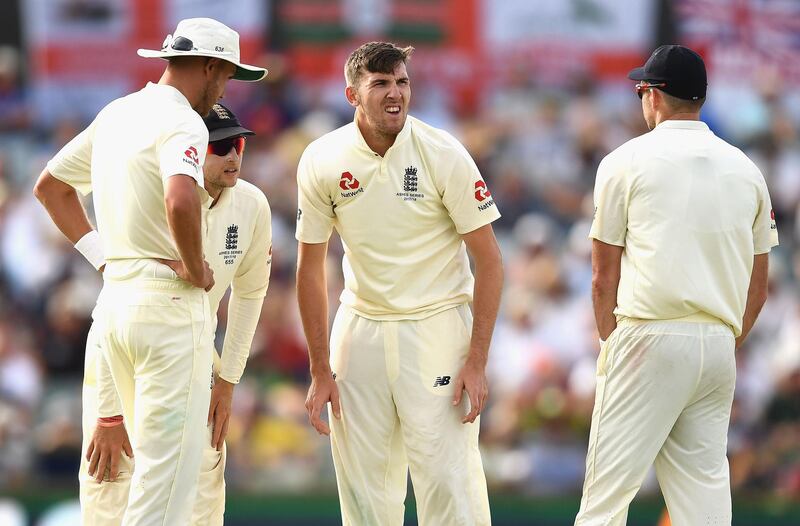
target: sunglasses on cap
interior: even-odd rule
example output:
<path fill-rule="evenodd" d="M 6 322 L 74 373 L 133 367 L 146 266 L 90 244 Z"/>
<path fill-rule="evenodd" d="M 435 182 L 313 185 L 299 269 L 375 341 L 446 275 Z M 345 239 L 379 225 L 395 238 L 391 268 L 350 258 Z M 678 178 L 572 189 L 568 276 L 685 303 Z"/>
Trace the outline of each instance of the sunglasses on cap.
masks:
<path fill-rule="evenodd" d="M 246 137 L 241 135 L 239 136 L 235 136 L 208 143 L 208 153 L 220 156 L 225 156 L 230 152 L 232 148 L 236 150 L 237 155 L 241 156 L 245 147 Z"/>
<path fill-rule="evenodd" d="M 165 50 L 169 47 L 177 51 L 187 51 L 198 50 L 194 46 L 193 42 L 191 39 L 181 36 L 174 37 L 173 39 L 171 35 L 167 36 L 161 50 Z"/>
<path fill-rule="evenodd" d="M 635 85 L 635 89 L 637 94 L 640 99 L 642 99 L 645 91 L 656 88 L 661 88 L 666 86 L 666 83 L 652 83 L 645 81 L 641 81 Z"/>

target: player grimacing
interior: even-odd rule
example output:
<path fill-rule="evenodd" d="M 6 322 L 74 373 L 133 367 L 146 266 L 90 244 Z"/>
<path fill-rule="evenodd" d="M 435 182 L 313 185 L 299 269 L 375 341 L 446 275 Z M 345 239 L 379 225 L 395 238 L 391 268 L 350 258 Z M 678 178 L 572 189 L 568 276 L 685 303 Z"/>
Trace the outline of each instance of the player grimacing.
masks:
<path fill-rule="evenodd" d="M 496 205 L 472 159 L 460 143 L 449 134 L 407 115 L 411 89 L 406 63 L 413 49 L 372 41 L 352 52 L 345 65 L 346 99 L 355 109 L 354 122 L 317 139 L 305 151 L 298 166 L 298 299 L 309 351 L 312 380 L 306 404 L 311 422 L 320 433 L 330 434 L 344 524 L 392 526 L 402 524 L 407 475 L 410 468 L 421 526 L 447 524 L 489 525 L 490 521 L 488 498 L 478 445 L 479 416 L 488 395 L 485 366 L 502 287 L 502 260 L 490 223 L 499 217 Z M 334 227 L 343 240 L 345 286 L 329 340 L 325 267 L 328 240 Z M 321 409 L 331 401 L 330 429 L 320 418 Z M 475 263 L 475 278 L 470 271 L 468 253 Z"/>

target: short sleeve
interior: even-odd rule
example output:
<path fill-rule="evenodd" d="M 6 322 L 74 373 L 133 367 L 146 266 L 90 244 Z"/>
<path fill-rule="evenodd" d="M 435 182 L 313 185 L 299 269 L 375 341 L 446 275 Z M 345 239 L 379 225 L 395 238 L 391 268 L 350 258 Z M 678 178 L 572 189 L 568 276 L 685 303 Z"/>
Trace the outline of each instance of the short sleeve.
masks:
<path fill-rule="evenodd" d="M 463 146 L 457 144 L 452 150 L 443 155 L 440 174 L 436 174 L 441 182 L 440 190 L 443 203 L 449 214 L 459 234 L 465 234 L 473 231 L 494 221 L 500 217 L 496 204 L 489 189 L 472 158 Z"/>
<path fill-rule="evenodd" d="M 332 200 L 319 181 L 313 165 L 312 156 L 307 148 L 299 162 L 297 175 L 298 197 L 298 203 L 296 233 L 297 240 L 306 243 L 322 243 L 327 242 L 332 233 L 335 217 Z"/>
<path fill-rule="evenodd" d="M 47 164 L 47 171 L 56 178 L 69 185 L 82 194 L 87 196 L 91 191 L 91 167 L 92 147 L 95 125 L 95 121 L 63 147 Z"/>
<path fill-rule="evenodd" d="M 762 254 L 770 252 L 771 248 L 779 244 L 777 228 L 775 217 L 767 187 L 762 175 L 759 173 L 760 184 L 758 186 L 758 210 L 753 225 L 754 254 Z"/>
<path fill-rule="evenodd" d="M 208 142 L 208 131 L 200 118 L 196 119 L 188 119 L 176 125 L 173 131 L 167 134 L 162 143 L 158 152 L 159 163 L 162 180 L 166 181 L 170 177 L 180 174 L 185 174 L 196 180 L 199 186 L 203 186 L 203 176 L 202 167 L 205 159 Z"/>
<path fill-rule="evenodd" d="M 619 161 L 608 156 L 599 165 L 597 173 L 593 196 L 594 204 L 594 215 L 590 231 L 589 237 L 611 245 L 624 246 L 627 230 L 629 194 L 629 187 L 624 168 Z"/>

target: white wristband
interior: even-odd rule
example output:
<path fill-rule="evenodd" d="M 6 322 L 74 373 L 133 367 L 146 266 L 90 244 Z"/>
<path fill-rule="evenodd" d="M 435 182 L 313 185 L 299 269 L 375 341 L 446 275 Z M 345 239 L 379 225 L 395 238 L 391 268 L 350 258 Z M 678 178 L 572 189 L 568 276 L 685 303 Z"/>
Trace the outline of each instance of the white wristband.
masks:
<path fill-rule="evenodd" d="M 75 248 L 82 254 L 84 258 L 92 264 L 94 268 L 99 270 L 106 262 L 104 256 L 102 242 L 98 232 L 94 230 L 91 230 L 75 243 Z"/>

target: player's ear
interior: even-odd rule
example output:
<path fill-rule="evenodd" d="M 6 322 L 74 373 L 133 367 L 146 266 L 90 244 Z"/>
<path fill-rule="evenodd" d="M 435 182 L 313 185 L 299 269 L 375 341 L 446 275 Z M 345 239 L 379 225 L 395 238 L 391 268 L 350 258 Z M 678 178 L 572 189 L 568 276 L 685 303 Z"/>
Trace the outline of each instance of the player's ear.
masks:
<path fill-rule="evenodd" d="M 659 109 L 663 109 L 666 102 L 663 96 L 663 92 L 657 89 L 650 89 L 651 96 L 650 103 L 653 110 Z"/>
<path fill-rule="evenodd" d="M 215 74 L 222 66 L 222 60 L 218 58 L 205 57 L 204 67 L 204 71 L 207 76 L 211 76 Z"/>
<path fill-rule="evenodd" d="M 347 86 L 345 92 L 346 97 L 349 104 L 354 107 L 357 107 L 360 103 L 358 99 L 357 90 L 351 86 Z"/>

